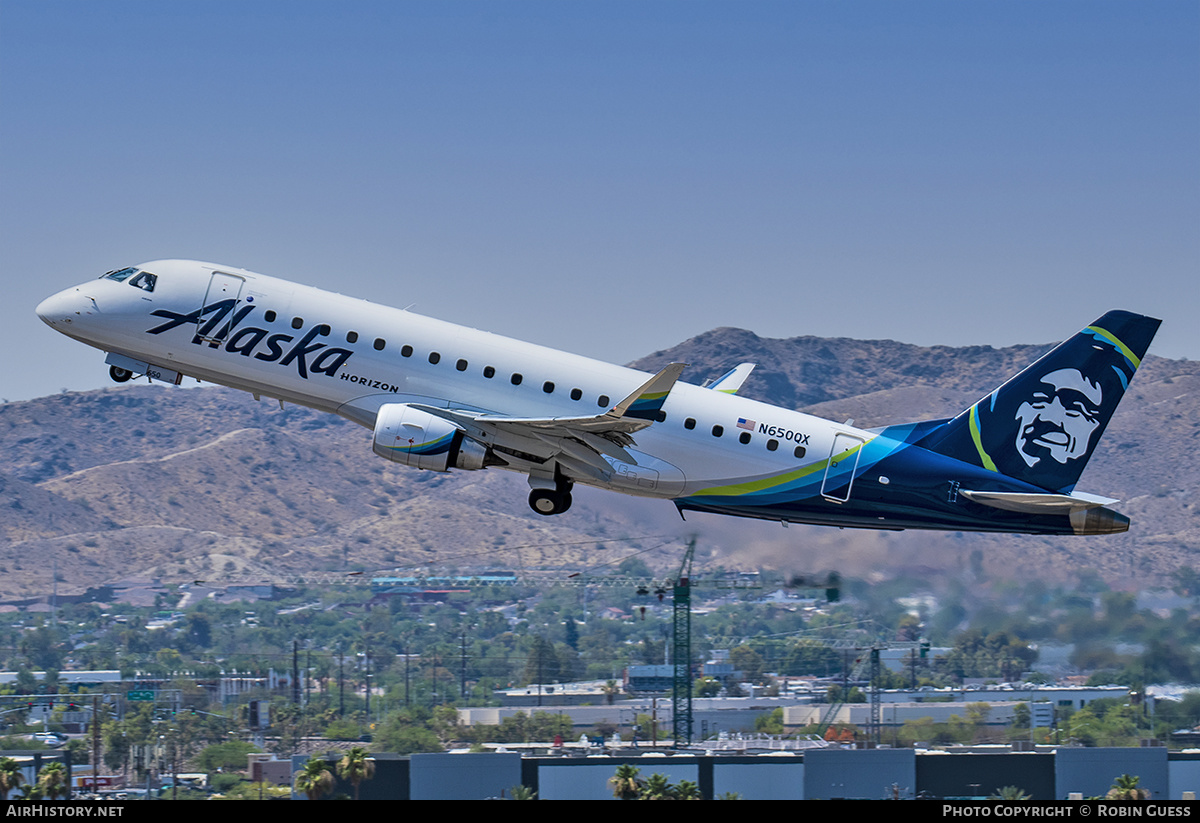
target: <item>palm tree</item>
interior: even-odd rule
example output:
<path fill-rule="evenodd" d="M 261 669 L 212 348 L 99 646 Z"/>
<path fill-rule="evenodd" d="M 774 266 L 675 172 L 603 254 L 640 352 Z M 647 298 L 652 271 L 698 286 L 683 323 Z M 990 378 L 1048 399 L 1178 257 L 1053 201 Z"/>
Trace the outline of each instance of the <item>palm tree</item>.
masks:
<path fill-rule="evenodd" d="M 701 800 L 703 797 L 697 784 L 691 781 L 685 780 L 681 780 L 674 788 L 674 796 L 676 800 Z"/>
<path fill-rule="evenodd" d="M 359 789 L 361 782 L 374 778 L 375 768 L 375 763 L 373 759 L 369 758 L 366 750 L 361 747 L 353 747 L 346 754 L 339 763 L 337 769 L 339 777 L 350 782 L 354 786 L 355 795 L 354 799 L 359 800 Z"/>
<path fill-rule="evenodd" d="M 1030 799 L 1030 795 L 1017 786 L 1010 785 L 995 789 L 993 795 L 988 799 L 1007 801 L 1022 801 Z"/>
<path fill-rule="evenodd" d="M 511 800 L 537 800 L 537 792 L 533 790 L 529 787 L 522 784 L 516 785 L 510 788 Z"/>
<path fill-rule="evenodd" d="M 59 796 L 66 796 L 69 790 L 66 774 L 66 768 L 62 762 L 55 761 L 48 764 L 41 769 L 38 775 L 37 784 L 43 796 L 55 801 Z"/>
<path fill-rule="evenodd" d="M 613 705 L 615 700 L 616 696 L 620 694 L 620 689 L 615 680 L 610 679 L 601 687 L 601 691 L 604 695 L 608 705 Z"/>
<path fill-rule="evenodd" d="M 621 800 L 633 800 L 639 798 L 642 782 L 638 776 L 640 771 L 637 767 L 627 764 L 618 767 L 614 776 L 608 782 L 613 791 L 614 798 Z"/>
<path fill-rule="evenodd" d="M 296 775 L 294 783 L 296 790 L 306 795 L 309 800 L 317 800 L 332 790 L 335 784 L 334 776 L 328 769 L 325 760 L 312 757 Z"/>
<path fill-rule="evenodd" d="M 659 773 L 654 773 L 647 779 L 640 795 L 640 799 L 647 800 L 671 800 L 675 799 L 674 791 L 667 777 Z"/>
<path fill-rule="evenodd" d="M 25 784 L 19 763 L 14 759 L 6 757 L 0 757 L 0 800 L 6 800 L 9 792 Z"/>
<path fill-rule="evenodd" d="M 1106 799 L 1129 801 L 1150 799 L 1150 791 L 1139 786 L 1140 777 L 1124 774 L 1115 780 L 1113 785 L 1106 795 Z"/>

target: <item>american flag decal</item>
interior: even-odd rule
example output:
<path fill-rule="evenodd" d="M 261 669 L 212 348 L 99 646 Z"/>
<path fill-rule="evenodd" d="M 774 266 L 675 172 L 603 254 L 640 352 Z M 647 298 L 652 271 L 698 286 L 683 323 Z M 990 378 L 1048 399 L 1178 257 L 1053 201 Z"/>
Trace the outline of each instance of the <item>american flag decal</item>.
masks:
<path fill-rule="evenodd" d="M 739 418 L 737 424 L 737 428 L 753 431 L 756 429 L 756 422 L 754 421 L 743 418 Z"/>

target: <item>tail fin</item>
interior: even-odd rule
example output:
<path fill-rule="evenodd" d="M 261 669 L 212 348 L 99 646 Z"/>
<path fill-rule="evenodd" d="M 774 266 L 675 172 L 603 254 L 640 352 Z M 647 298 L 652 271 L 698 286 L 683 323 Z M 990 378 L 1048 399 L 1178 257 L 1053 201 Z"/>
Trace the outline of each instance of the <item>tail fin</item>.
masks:
<path fill-rule="evenodd" d="M 1162 321 L 1123 311 L 1111 311 L 1056 348 L 978 402 L 918 442 L 921 447 L 1054 491 L 1068 493 L 1073 489 Z"/>

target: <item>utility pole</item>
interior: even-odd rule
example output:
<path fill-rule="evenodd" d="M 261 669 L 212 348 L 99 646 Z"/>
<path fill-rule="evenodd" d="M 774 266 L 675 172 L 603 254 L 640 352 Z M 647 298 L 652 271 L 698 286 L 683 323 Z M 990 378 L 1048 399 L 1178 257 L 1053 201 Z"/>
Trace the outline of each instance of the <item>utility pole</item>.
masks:
<path fill-rule="evenodd" d="M 93 775 L 93 792 L 98 791 L 99 787 L 98 781 L 100 773 L 101 749 L 100 704 L 100 696 L 94 694 L 92 712 L 92 753 Z"/>
<path fill-rule="evenodd" d="M 293 638 L 292 649 L 292 697 L 294 705 L 299 706 L 300 702 L 299 663 L 298 662 L 298 641 Z"/>
<path fill-rule="evenodd" d="M 466 670 L 467 666 L 465 622 L 460 630 L 460 696 L 465 700 L 467 695 L 466 686 Z"/>

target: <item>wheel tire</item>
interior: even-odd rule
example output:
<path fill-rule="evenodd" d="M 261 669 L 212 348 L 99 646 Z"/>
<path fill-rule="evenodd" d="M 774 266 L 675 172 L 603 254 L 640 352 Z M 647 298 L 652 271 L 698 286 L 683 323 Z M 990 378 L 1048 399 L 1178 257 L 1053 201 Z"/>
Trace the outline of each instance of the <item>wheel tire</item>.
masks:
<path fill-rule="evenodd" d="M 115 366 L 111 366 L 109 370 L 110 377 L 114 382 L 121 383 L 127 382 L 133 377 L 133 373 L 131 371 Z"/>
<path fill-rule="evenodd" d="M 559 513 L 560 509 L 559 495 L 555 492 L 547 490 L 535 490 L 530 493 L 529 500 L 529 504 L 533 511 L 544 516 L 550 516 Z"/>

